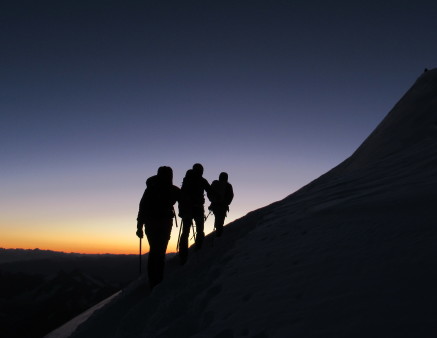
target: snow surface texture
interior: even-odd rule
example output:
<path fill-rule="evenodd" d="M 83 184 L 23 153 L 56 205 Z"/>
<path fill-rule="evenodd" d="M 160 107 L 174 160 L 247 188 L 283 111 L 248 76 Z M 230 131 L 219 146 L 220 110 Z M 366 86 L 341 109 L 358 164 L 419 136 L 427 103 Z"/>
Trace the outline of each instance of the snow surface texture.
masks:
<path fill-rule="evenodd" d="M 79 325 L 89 318 L 94 312 L 104 306 L 120 293 L 120 291 L 102 301 L 97 304 L 81 314 L 77 316 L 49 334 L 44 337 L 47 338 L 60 338 L 67 337 L 73 333 L 76 329 L 78 325 Z"/>
<path fill-rule="evenodd" d="M 423 74 L 376 129 L 351 157 L 324 175 L 285 199 L 253 212 L 227 226 L 221 238 L 208 237 L 201 252 L 191 251 L 186 266 L 179 266 L 176 258 L 167 263 L 165 281 L 150 293 L 143 276 L 102 309 L 98 311 L 73 334 L 74 338 L 94 337 L 209 337 L 222 338 L 245 337 L 437 337 L 437 278 L 436 268 L 437 246 L 435 241 L 437 216 L 437 69 Z"/>

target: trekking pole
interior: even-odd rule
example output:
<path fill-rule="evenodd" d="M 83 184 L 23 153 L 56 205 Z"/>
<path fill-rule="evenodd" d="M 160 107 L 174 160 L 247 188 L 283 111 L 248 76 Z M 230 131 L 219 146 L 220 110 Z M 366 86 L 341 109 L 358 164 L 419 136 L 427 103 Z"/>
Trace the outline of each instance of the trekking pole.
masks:
<path fill-rule="evenodd" d="M 141 255 L 142 249 L 142 238 L 140 238 L 139 249 L 139 273 L 141 276 L 142 268 L 142 259 Z"/>
<path fill-rule="evenodd" d="M 193 231 L 193 238 L 195 242 L 196 240 L 196 232 L 193 222 L 191 224 Z"/>
<path fill-rule="evenodd" d="M 208 214 L 205 218 L 205 222 L 207 220 L 209 216 L 212 212 L 211 209 Z"/>
<path fill-rule="evenodd" d="M 177 217 L 173 206 L 173 212 L 176 224 L 176 227 L 178 227 Z"/>
<path fill-rule="evenodd" d="M 182 230 L 183 226 L 183 221 L 182 219 L 180 228 L 179 232 L 177 244 L 176 251 L 178 252 L 179 250 L 181 235 Z"/>

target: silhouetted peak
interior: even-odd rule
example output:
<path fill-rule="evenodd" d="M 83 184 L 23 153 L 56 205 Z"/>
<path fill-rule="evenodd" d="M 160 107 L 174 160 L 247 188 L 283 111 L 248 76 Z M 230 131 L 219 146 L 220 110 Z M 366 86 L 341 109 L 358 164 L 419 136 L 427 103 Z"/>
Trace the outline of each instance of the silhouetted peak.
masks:
<path fill-rule="evenodd" d="M 392 109 L 372 133 L 368 137 L 349 159 L 342 164 L 349 170 L 375 164 L 375 162 L 382 161 L 388 156 L 392 156 L 409 148 L 437 139 L 437 68 L 423 73 Z"/>

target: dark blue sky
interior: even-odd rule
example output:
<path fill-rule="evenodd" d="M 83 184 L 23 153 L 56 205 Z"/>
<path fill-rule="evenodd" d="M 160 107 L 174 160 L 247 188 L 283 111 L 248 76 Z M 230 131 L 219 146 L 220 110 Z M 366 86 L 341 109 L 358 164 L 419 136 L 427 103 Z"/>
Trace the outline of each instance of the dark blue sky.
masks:
<path fill-rule="evenodd" d="M 118 236 L 130 236 L 145 179 L 154 174 L 159 165 L 171 165 L 175 172 L 175 184 L 179 185 L 186 170 L 196 162 L 204 163 L 206 178 L 211 182 L 222 171 L 228 171 L 237 194 L 230 220 L 256 208 L 280 199 L 330 169 L 351 154 L 383 118 L 425 68 L 434 68 L 437 54 L 437 4 L 433 1 L 101 1 L 66 1 L 3 1 L 0 6 L 0 128 L 2 180 L 0 227 L 28 225 L 28 219 L 20 214 L 24 205 L 37 215 L 32 232 L 54 223 L 62 215 L 100 231 L 97 225 L 115 217 L 122 221 L 110 225 Z M 128 233 L 116 233 L 123 222 Z"/>

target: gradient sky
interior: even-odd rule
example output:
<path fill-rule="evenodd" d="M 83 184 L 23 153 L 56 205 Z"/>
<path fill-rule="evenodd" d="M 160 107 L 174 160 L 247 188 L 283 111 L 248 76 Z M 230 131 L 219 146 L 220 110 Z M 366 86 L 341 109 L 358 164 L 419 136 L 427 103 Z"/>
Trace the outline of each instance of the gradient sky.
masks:
<path fill-rule="evenodd" d="M 154 175 L 159 166 L 168 165 L 174 169 L 174 184 L 180 185 L 187 169 L 198 161 L 205 166 L 204 177 L 211 181 L 226 170 L 236 193 L 227 222 L 241 217 L 250 211 L 282 199 L 327 171 L 352 154 L 424 70 L 435 66 L 437 54 L 437 1 L 208 1 L 158 0 L 150 1 L 108 0 L 22 1 L 8 0 L 0 3 L 0 248 L 33 248 L 92 253 L 138 253 L 138 239 L 135 235 L 138 204 L 144 190 L 147 177 Z M 173 233 L 169 251 L 174 251 L 177 229 Z M 212 216 L 205 227 L 207 232 L 212 231 Z"/>

